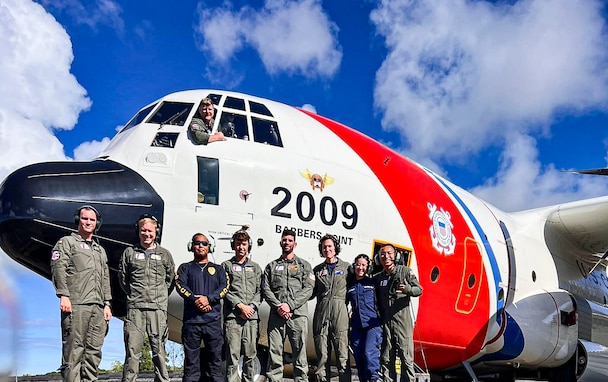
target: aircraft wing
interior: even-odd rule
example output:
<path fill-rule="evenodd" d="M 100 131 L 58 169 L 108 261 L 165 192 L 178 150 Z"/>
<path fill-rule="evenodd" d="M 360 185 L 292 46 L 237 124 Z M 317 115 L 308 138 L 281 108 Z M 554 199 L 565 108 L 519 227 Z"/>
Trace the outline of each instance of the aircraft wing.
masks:
<path fill-rule="evenodd" d="M 594 264 L 604 255 L 608 248 L 608 196 L 562 204 L 545 209 L 547 215 L 544 230 L 546 244 L 553 255 L 568 261 L 579 259 Z"/>
<path fill-rule="evenodd" d="M 566 171 L 564 172 L 567 172 L 590 175 L 595 175 L 608 176 L 608 168 L 600 168 L 596 169 L 578 170 Z"/>

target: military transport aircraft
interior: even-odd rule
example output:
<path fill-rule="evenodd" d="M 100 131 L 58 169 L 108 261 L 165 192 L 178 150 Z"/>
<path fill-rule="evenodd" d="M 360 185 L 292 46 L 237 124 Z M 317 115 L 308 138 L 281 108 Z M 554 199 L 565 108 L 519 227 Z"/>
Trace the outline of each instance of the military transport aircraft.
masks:
<path fill-rule="evenodd" d="M 588 370 L 588 354 L 608 354 L 608 280 L 604 254 L 608 249 L 608 196 L 510 214 L 487 204 L 428 169 L 400 155 L 355 130 L 305 110 L 245 94 L 212 90 L 191 90 L 168 95 L 140 109 L 96 159 L 90 162 L 47 162 L 21 168 L 6 178 L 0 189 L 0 247 L 16 261 L 48 279 L 51 248 L 59 237 L 75 231 L 74 211 L 83 204 L 94 205 L 104 218 L 96 237 L 107 250 L 112 271 L 115 316 L 124 314 L 124 296 L 116 281 L 117 263 L 124 248 L 137 240 L 134 223 L 142 213 L 153 214 L 162 224 L 162 245 L 172 252 L 177 264 L 191 260 L 186 244 L 195 232 L 208 232 L 215 242 L 214 262 L 222 262 L 233 255 L 228 239 L 238 228 L 247 227 L 253 239 L 252 258 L 263 266 L 280 255 L 280 234 L 287 226 L 297 231 L 297 253 L 314 265 L 321 262 L 316 246 L 319 238 L 327 232 L 337 235 L 343 248 L 341 257 L 349 261 L 361 252 L 373 256 L 382 243 L 395 243 L 405 263 L 414 269 L 425 292 L 413 302 L 416 321 L 414 336 L 417 366 L 437 377 L 459 377 L 470 380 L 492 375 L 505 382 L 524 376 L 553 381 L 574 381 Z M 187 128 L 202 98 L 210 97 L 216 107 L 215 130 L 223 131 L 228 139 L 203 145 L 194 145 Z M 182 299 L 174 292 L 170 302 L 170 339 L 180 341 Z M 267 345 L 263 316 L 260 347 Z M 308 354 L 314 356 L 311 340 Z"/>

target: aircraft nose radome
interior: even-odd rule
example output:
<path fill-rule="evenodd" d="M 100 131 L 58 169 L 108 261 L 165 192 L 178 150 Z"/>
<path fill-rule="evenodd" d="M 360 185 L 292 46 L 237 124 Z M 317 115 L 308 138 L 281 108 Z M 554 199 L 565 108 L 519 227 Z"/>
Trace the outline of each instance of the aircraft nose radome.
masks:
<path fill-rule="evenodd" d="M 92 205 L 100 212 L 102 225 L 96 235 L 107 252 L 110 268 L 116 269 L 120 256 L 126 245 L 136 241 L 134 223 L 142 213 L 152 214 L 162 223 L 164 202 L 148 182 L 133 170 L 111 161 L 94 161 L 92 162 L 52 162 L 35 164 L 20 169 L 8 176 L 0 187 L 0 246 L 11 258 L 50 280 L 50 257 L 51 249 L 59 238 L 75 231 L 77 227 L 74 218 L 75 211 L 82 205 Z"/>

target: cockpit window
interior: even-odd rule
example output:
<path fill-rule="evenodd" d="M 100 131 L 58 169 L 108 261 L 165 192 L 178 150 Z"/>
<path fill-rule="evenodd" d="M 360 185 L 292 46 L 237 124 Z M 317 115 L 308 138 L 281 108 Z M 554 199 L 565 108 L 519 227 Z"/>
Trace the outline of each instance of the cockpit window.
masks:
<path fill-rule="evenodd" d="M 151 105 L 146 108 L 141 110 L 133 117 L 131 119 L 123 128 L 119 133 L 121 133 L 141 123 L 150 112 L 157 104 L 156 102 L 155 104 Z"/>
<path fill-rule="evenodd" d="M 229 112 L 223 112 L 221 117 L 219 126 L 218 130 L 223 133 L 225 137 L 230 138 L 234 138 L 246 140 L 249 140 L 249 136 L 247 123 L 245 115 L 238 114 Z"/>
<path fill-rule="evenodd" d="M 218 205 L 219 201 L 219 161 L 215 158 L 197 157 L 198 167 L 198 186 L 197 201 L 198 203 L 207 204 Z"/>
<path fill-rule="evenodd" d="M 172 125 L 183 126 L 194 104 L 192 103 L 175 102 L 165 101 L 147 122 L 150 123 L 164 125 Z"/>
<path fill-rule="evenodd" d="M 160 131 L 162 132 L 158 132 L 151 144 L 152 147 L 161 147 L 174 148 L 179 134 L 175 133 L 164 132 Z"/>
<path fill-rule="evenodd" d="M 256 142 L 267 144 L 275 146 L 283 147 L 278 127 L 277 122 L 254 117 L 252 117 L 253 131 L 255 143 Z"/>
<path fill-rule="evenodd" d="M 221 99 L 221 95 L 215 94 L 210 94 L 205 98 L 209 98 L 215 106 L 219 105 L 220 99 Z"/>
<path fill-rule="evenodd" d="M 224 103 L 224 107 L 227 108 L 231 108 L 233 109 L 245 111 L 245 103 L 243 99 L 232 97 L 227 97 L 225 102 Z"/>
<path fill-rule="evenodd" d="M 266 106 L 260 103 L 252 101 L 249 101 L 249 105 L 250 109 L 251 112 L 259 114 L 268 116 L 273 117 L 272 113 L 270 112 Z"/>

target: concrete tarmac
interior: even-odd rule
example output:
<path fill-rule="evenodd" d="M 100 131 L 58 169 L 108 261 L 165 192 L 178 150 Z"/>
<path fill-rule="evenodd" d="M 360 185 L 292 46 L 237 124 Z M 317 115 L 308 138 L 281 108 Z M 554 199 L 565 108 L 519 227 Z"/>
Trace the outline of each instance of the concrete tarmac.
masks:
<path fill-rule="evenodd" d="M 608 381 L 608 355 L 590 352 L 587 369 L 583 376 L 578 382 L 604 382 Z M 9 381 L 34 382 L 52 382 L 61 381 L 60 375 L 53 375 L 51 376 L 28 376 L 10 377 L 4 380 L 0 378 L 0 382 Z M 99 376 L 99 381 L 106 382 L 120 382 L 122 375 L 117 373 L 103 374 Z M 154 382 L 154 377 L 153 373 L 141 373 L 137 381 L 140 382 Z M 171 381 L 181 381 L 181 372 L 171 373 Z M 352 382 L 358 382 L 355 369 L 353 369 Z M 523 380 L 519 379 L 515 382 L 535 382 L 538 380 Z M 293 381 L 293 378 L 284 378 L 283 381 Z M 337 377 L 331 379 L 337 381 Z"/>

